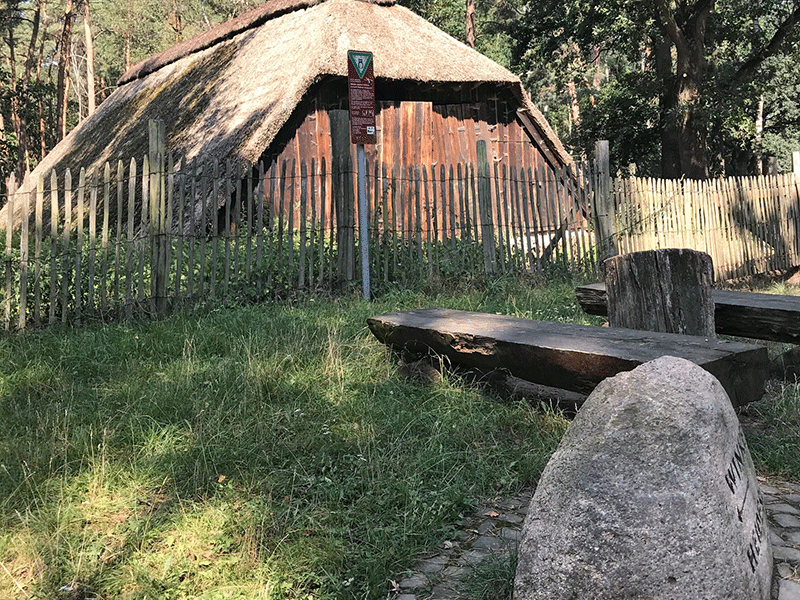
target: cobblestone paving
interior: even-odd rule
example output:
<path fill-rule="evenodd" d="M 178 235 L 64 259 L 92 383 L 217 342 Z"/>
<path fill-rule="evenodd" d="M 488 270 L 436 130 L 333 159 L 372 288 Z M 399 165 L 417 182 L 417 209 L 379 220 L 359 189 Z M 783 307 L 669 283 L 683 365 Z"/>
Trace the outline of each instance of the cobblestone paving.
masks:
<path fill-rule="evenodd" d="M 493 498 L 477 508 L 472 515 L 465 518 L 457 536 L 436 549 L 406 572 L 400 574 L 390 583 L 389 600 L 474 600 L 464 593 L 464 582 L 475 573 L 476 566 L 492 556 L 501 557 L 516 551 L 523 522 L 533 491 L 529 489 L 510 497 Z M 758 477 L 769 522 L 774 561 L 772 600 L 800 600 L 800 484 L 769 478 Z"/>

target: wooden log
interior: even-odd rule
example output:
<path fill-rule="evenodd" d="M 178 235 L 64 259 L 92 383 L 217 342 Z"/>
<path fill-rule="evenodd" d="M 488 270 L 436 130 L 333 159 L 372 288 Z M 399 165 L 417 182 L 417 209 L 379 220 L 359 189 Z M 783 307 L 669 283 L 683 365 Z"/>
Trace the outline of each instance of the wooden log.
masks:
<path fill-rule="evenodd" d="M 713 268 L 710 256 L 702 252 L 686 249 L 660 249 L 614 256 L 604 262 L 606 287 L 608 294 L 608 316 L 610 326 L 658 332 L 714 337 L 715 333 L 714 322 L 714 305 L 712 297 Z"/>
<path fill-rule="evenodd" d="M 789 343 L 800 344 L 800 297 L 750 292 L 740 292 L 714 289 L 712 294 L 715 308 L 715 329 L 718 334 Z M 607 316 L 607 298 L 605 284 L 598 283 L 575 287 L 576 297 L 584 312 L 594 315 Z"/>
<path fill-rule="evenodd" d="M 512 375 L 534 383 L 587 394 L 602 380 L 619 372 L 631 370 L 640 364 L 665 355 L 684 357 L 718 377 L 736 407 L 761 398 L 768 369 L 766 348 L 750 344 L 674 334 L 537 321 L 508 316 L 432 308 L 380 315 L 367 320 L 370 330 L 382 342 L 396 349 L 420 355 L 432 353 L 447 357 L 451 362 L 484 370 L 505 369 Z"/>

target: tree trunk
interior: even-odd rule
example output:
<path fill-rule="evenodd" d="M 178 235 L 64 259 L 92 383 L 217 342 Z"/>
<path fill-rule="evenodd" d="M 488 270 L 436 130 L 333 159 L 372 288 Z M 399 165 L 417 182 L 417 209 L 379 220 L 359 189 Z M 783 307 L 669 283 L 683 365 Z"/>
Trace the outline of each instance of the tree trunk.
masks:
<path fill-rule="evenodd" d="M 666 0 L 658 0 L 655 5 L 663 39 L 662 43 L 657 45 L 657 69 L 664 85 L 661 99 L 662 135 L 662 177 L 671 178 L 686 177 L 696 179 L 706 179 L 708 172 L 706 121 L 702 111 L 702 89 L 705 73 L 705 46 L 706 24 L 715 0 L 698 0 L 687 14 L 681 13 Z M 673 66 L 673 47 L 674 51 L 674 71 Z"/>
<path fill-rule="evenodd" d="M 45 118 L 44 102 L 40 95 L 38 103 L 39 124 L 40 148 L 39 147 L 40 160 L 45 158 L 47 151 L 47 128 Z M 46 5 L 43 3 L 41 19 L 44 24 L 44 28 L 41 38 L 38 55 L 36 62 L 36 81 L 38 84 L 41 80 L 41 66 L 43 62 L 45 41 L 47 36 L 46 31 L 47 20 Z"/>
<path fill-rule="evenodd" d="M 672 67 L 671 43 L 663 38 L 653 40 L 653 48 L 655 59 L 656 73 L 661 81 L 659 103 L 659 109 L 661 136 L 661 176 L 666 179 L 677 179 L 681 177 L 679 144 L 679 136 L 674 115 L 677 111 L 677 98 L 675 78 Z"/>
<path fill-rule="evenodd" d="M 89 0 L 84 0 L 84 27 L 86 51 L 87 104 L 87 116 L 91 116 L 95 111 L 95 73 L 93 40 L 90 23 L 90 11 Z"/>
<path fill-rule="evenodd" d="M 476 39 L 475 32 L 475 4 L 474 0 L 466 0 L 466 33 L 465 37 L 466 43 L 470 48 L 475 48 L 475 43 Z"/>
<path fill-rule="evenodd" d="M 60 49 L 59 56 L 57 86 L 57 139 L 59 141 L 65 137 L 67 132 L 67 119 L 69 84 L 69 75 L 72 25 L 74 19 L 73 4 L 73 0 L 67 0 L 64 15 L 64 20 L 62 32 L 59 43 Z"/>
<path fill-rule="evenodd" d="M 9 21 L 8 28 L 8 34 L 7 41 L 9 49 L 9 55 L 7 60 L 10 73 L 10 116 L 13 130 L 18 143 L 16 164 L 14 166 L 14 172 L 19 182 L 21 180 L 25 170 L 24 167 L 26 163 L 26 142 L 22 120 L 20 114 L 19 94 L 17 77 L 15 45 L 15 39 L 13 27 L 13 23 Z"/>
<path fill-rule="evenodd" d="M 763 124 L 764 102 L 764 95 L 761 94 L 758 101 L 756 118 L 755 121 L 755 130 L 754 151 L 756 167 L 756 175 L 763 175 Z"/>
<path fill-rule="evenodd" d="M 0 174 L 6 173 L 7 166 L 10 166 L 10 158 L 5 130 L 5 121 L 2 112 L 0 112 Z M 0 175 L 0 209 L 4 204 L 3 198 L 8 194 L 6 178 Z"/>
<path fill-rule="evenodd" d="M 570 131 L 579 131 L 581 119 L 580 118 L 580 108 L 578 100 L 576 85 L 574 80 L 570 79 L 567 84 L 567 90 L 570 101 Z"/>

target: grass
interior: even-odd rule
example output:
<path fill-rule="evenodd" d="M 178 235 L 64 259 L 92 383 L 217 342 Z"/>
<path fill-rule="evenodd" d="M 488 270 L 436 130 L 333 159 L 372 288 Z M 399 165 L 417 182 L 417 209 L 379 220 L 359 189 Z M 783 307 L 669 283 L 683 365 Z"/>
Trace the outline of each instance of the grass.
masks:
<path fill-rule="evenodd" d="M 366 329 L 365 318 L 381 312 L 435 305 L 567 321 L 583 318 L 571 299 L 571 281 L 544 287 L 503 279 L 438 294 L 392 289 L 372 305 L 354 298 L 311 298 L 286 304 L 198 310 L 158 322 L 97 325 L 78 330 L 50 330 L 0 339 L 0 420 L 4 425 L 0 439 L 0 598 L 385 598 L 389 579 L 407 567 L 414 556 L 449 536 L 463 511 L 487 495 L 514 491 L 536 479 L 567 425 L 559 416 L 496 401 L 474 387 L 449 378 L 433 387 L 398 379 L 393 360 Z"/>
<path fill-rule="evenodd" d="M 476 565 L 465 582 L 461 590 L 463 594 L 474 600 L 512 600 L 513 592 L 513 586 L 517 565 L 517 554 L 515 550 L 514 552 L 494 554 Z"/>
<path fill-rule="evenodd" d="M 394 361 L 366 329 L 365 318 L 381 312 L 435 306 L 504 313 L 556 321 L 598 323 L 580 312 L 572 292 L 574 281 L 562 274 L 547 283 L 502 279 L 422 291 L 390 289 L 371 305 L 355 297 L 312 297 L 279 305 L 207 308 L 155 322 L 97 325 L 77 330 L 51 330 L 0 338 L 0 522 L 0 598 L 123 599 L 239 598 L 338 599 L 386 598 L 389 580 L 410 566 L 416 556 L 450 537 L 465 511 L 486 496 L 513 492 L 537 479 L 568 423 L 558 415 L 492 399 L 477 388 L 449 376 L 432 387 L 397 377 Z M 799 405 L 797 386 L 786 385 L 775 394 L 778 400 L 758 404 L 761 433 L 750 442 L 758 466 L 800 478 Z M 509 565 L 490 565 L 498 574 L 485 597 L 503 593 Z"/>

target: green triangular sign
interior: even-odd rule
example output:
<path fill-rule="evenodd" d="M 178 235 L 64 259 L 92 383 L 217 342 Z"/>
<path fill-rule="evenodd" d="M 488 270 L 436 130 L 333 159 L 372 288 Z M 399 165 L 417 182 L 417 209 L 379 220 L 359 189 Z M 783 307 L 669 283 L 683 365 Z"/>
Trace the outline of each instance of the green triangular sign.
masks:
<path fill-rule="evenodd" d="M 348 56 L 354 67 L 360 79 L 363 78 L 372 59 L 372 53 L 368 52 L 363 52 L 349 51 Z"/>

